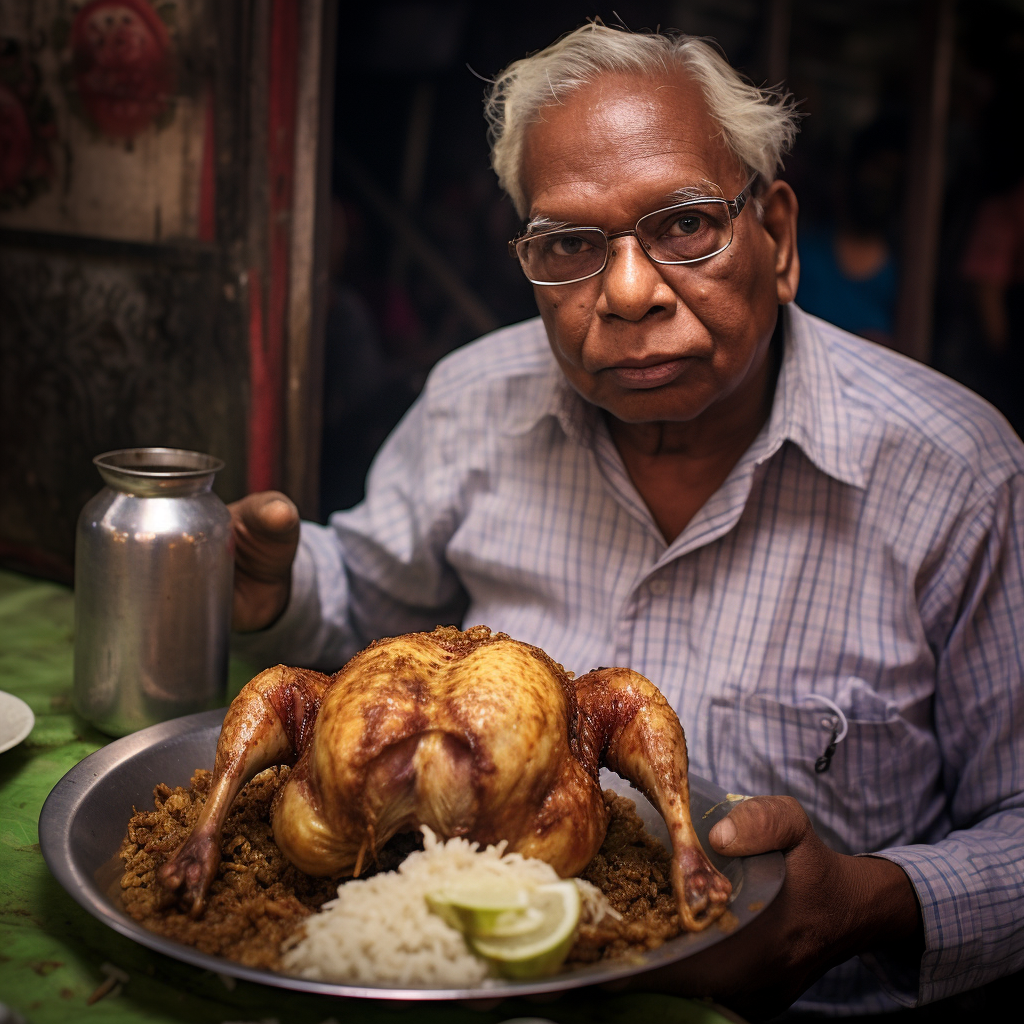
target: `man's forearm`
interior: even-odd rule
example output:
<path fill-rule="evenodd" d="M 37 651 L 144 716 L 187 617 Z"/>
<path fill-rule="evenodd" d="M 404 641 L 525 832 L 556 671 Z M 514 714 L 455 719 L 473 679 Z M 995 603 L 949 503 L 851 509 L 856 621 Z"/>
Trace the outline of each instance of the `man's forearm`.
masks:
<path fill-rule="evenodd" d="M 847 900 L 851 915 L 846 949 L 838 962 L 857 954 L 884 949 L 887 954 L 906 962 L 919 960 L 924 948 L 924 935 L 920 906 L 910 878 L 898 864 L 882 858 L 867 855 L 842 858 L 846 874 Z"/>

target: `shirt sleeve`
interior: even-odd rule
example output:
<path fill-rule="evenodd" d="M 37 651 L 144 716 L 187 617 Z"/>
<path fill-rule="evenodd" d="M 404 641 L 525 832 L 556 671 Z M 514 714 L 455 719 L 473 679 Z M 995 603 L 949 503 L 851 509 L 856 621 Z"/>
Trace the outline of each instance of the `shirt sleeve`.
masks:
<path fill-rule="evenodd" d="M 950 588 L 948 601 L 956 603 L 956 616 L 938 660 L 934 714 L 944 767 L 944 782 L 953 830 L 936 843 L 889 849 L 875 853 L 903 867 L 916 891 L 923 919 L 925 946 L 917 980 L 916 1002 L 928 1003 L 984 984 L 1024 967 L 1024 873 L 1021 869 L 1021 852 L 1024 847 L 1024 695 L 1021 626 L 1024 619 L 1024 488 L 1019 470 L 966 526 L 949 550 L 950 575 L 966 579 L 966 587 Z M 891 984 L 898 999 L 901 986 L 879 958 L 864 958 Z"/>
<path fill-rule="evenodd" d="M 233 635 L 233 651 L 254 665 L 282 663 L 335 671 L 372 640 L 461 622 L 468 598 L 445 556 L 446 545 L 461 518 L 460 475 L 456 458 L 458 428 L 448 410 L 432 406 L 426 393 L 413 406 L 379 452 L 369 473 L 366 500 L 353 509 L 332 515 L 327 526 L 303 521 L 288 606 L 274 626 L 256 633 Z"/>

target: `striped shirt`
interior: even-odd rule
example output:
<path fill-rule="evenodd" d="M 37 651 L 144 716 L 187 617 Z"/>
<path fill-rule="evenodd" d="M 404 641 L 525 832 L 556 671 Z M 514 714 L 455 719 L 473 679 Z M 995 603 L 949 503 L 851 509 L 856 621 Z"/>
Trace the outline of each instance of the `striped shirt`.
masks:
<path fill-rule="evenodd" d="M 421 397 L 386 443 L 371 470 L 366 501 L 322 526 L 304 523 L 289 606 L 276 626 L 243 642 L 252 655 L 333 669 L 370 640 L 447 623 L 484 624 L 540 647 L 576 673 L 598 665 L 628 665 L 655 681 L 676 709 L 686 731 L 692 771 L 738 793 L 790 793 L 802 803 L 825 842 L 844 853 L 879 852 L 907 871 L 921 903 L 927 948 L 916 976 L 869 955 L 839 966 L 810 988 L 796 1008 L 840 1013 L 875 1012 L 942 998 L 1024 967 L 1024 696 L 1022 692 L 1024 588 L 1024 447 L 999 415 L 978 397 L 929 369 L 789 307 L 784 308 L 784 350 L 770 418 L 728 477 L 675 540 L 667 544 L 628 475 L 600 413 L 572 392 L 556 366 L 539 319 L 501 330 L 452 354 L 435 368 Z M 826 773 L 813 772 L 829 738 L 818 696 L 839 706 L 848 727 Z"/>

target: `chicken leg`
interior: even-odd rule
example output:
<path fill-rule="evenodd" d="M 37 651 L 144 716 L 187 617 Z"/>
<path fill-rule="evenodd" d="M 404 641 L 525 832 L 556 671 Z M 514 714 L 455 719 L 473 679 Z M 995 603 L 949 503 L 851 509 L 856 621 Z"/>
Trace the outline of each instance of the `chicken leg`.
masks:
<path fill-rule="evenodd" d="M 605 766 L 635 784 L 658 809 L 668 826 L 673 850 L 671 874 L 682 926 L 689 931 L 700 931 L 724 913 L 731 890 L 731 883 L 710 863 L 694 831 L 689 810 L 688 761 L 684 734 L 678 719 L 660 691 L 642 675 L 625 668 L 601 668 L 576 679 L 576 691 L 580 712 L 580 759 L 586 765 Z"/>
<path fill-rule="evenodd" d="M 228 709 L 217 746 L 213 785 L 191 833 L 173 855 L 157 871 L 158 880 L 170 893 L 179 892 L 192 917 L 198 917 L 204 908 L 207 892 L 219 866 L 221 832 L 234 798 L 242 787 L 258 773 L 271 766 L 294 763 L 310 742 L 322 698 L 330 679 L 321 673 L 279 666 L 261 672 L 244 687 Z"/>

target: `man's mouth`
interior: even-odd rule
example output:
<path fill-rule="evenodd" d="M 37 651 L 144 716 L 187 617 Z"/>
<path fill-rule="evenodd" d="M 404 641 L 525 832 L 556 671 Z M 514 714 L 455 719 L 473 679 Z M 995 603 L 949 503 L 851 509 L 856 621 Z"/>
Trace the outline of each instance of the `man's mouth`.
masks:
<path fill-rule="evenodd" d="M 689 360 L 685 357 L 639 366 L 620 365 L 609 367 L 606 371 L 616 382 L 619 386 L 628 389 L 651 389 L 670 383 L 680 376 Z"/>

